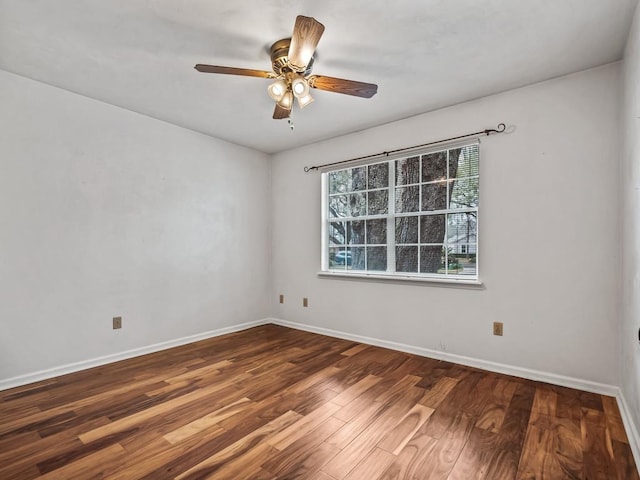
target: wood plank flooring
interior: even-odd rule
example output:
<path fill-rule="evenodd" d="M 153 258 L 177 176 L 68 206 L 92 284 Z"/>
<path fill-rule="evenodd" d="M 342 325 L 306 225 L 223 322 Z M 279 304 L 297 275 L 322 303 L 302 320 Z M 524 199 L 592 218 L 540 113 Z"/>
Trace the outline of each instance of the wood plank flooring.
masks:
<path fill-rule="evenodd" d="M 393 479 L 494 480 L 571 479 L 640 480 L 615 399 L 272 325 L 268 325 L 1 392 L 0 397 L 0 480 L 61 479 L 230 479 L 389 480 Z"/>

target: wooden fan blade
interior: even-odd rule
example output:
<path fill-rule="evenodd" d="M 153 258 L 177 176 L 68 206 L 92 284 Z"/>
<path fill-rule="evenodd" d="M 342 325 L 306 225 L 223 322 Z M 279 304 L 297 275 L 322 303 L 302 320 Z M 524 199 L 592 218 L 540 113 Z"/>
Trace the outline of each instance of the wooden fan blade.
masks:
<path fill-rule="evenodd" d="M 288 118 L 290 115 L 291 111 L 290 107 L 289 109 L 281 107 L 281 106 L 276 103 L 275 108 L 273 115 L 273 119 L 281 119 Z"/>
<path fill-rule="evenodd" d="M 274 78 L 277 76 L 272 72 L 259 70 L 240 68 L 220 66 L 201 64 L 197 64 L 194 68 L 200 72 L 207 73 L 227 74 L 234 75 L 247 76 L 265 78 Z"/>
<path fill-rule="evenodd" d="M 308 82 L 310 87 L 332 92 L 344 94 L 366 98 L 370 98 L 377 93 L 377 85 L 373 84 L 325 76 L 313 75 L 309 77 Z"/>
<path fill-rule="evenodd" d="M 304 71 L 311 60 L 325 28 L 323 24 L 311 17 L 297 16 L 293 31 L 288 53 L 289 64 L 297 71 Z"/>

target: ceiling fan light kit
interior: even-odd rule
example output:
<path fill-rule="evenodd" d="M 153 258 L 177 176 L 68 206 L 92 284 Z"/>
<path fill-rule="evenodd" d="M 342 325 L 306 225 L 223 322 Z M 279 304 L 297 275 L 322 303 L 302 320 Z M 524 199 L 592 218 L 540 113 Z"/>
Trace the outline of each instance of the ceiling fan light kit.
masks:
<path fill-rule="evenodd" d="M 291 90 L 287 90 L 278 101 L 277 104 L 280 108 L 286 109 L 290 111 L 292 107 L 293 101 L 293 94 Z"/>
<path fill-rule="evenodd" d="M 270 84 L 268 88 L 268 92 L 272 99 L 277 102 L 283 97 L 287 90 L 287 85 L 283 79 L 277 79 L 274 83 Z"/>
<path fill-rule="evenodd" d="M 296 97 L 299 107 L 302 109 L 314 101 L 314 100 L 310 94 L 301 97 L 300 96 Z"/>
<path fill-rule="evenodd" d="M 295 96 L 299 98 L 306 96 L 309 92 L 309 87 L 308 83 L 306 79 L 300 75 L 293 79 L 292 84 L 292 90 Z"/>
<path fill-rule="evenodd" d="M 312 17 L 298 16 L 293 29 L 292 37 L 279 40 L 272 45 L 271 52 L 272 72 L 240 68 L 198 64 L 194 68 L 200 72 L 249 76 L 272 79 L 276 80 L 267 87 L 268 95 L 276 102 L 273 119 L 290 118 L 294 96 L 300 108 L 304 108 L 314 101 L 310 93 L 311 88 L 365 98 L 371 98 L 377 91 L 377 85 L 373 84 L 317 75 L 311 75 L 316 47 L 324 31 L 324 26 Z"/>

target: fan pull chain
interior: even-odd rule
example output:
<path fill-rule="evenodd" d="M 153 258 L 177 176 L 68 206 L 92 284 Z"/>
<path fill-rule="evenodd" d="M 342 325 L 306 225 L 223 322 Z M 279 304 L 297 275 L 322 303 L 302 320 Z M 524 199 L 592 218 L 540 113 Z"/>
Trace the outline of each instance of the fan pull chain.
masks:
<path fill-rule="evenodd" d="M 291 118 L 288 118 L 288 123 L 291 131 L 295 130 L 294 129 L 294 124 Z"/>

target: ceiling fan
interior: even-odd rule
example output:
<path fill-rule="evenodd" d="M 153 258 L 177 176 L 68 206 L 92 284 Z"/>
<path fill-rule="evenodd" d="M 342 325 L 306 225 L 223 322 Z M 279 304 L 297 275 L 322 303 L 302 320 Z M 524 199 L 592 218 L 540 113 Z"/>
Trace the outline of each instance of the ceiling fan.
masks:
<path fill-rule="evenodd" d="M 197 64 L 194 68 L 200 72 L 237 75 L 265 78 L 275 80 L 268 88 L 268 93 L 276 103 L 273 118 L 278 119 L 289 118 L 295 97 L 301 109 L 314 101 L 309 92 L 311 88 L 366 98 L 371 98 L 377 91 L 377 85 L 373 84 L 319 75 L 311 75 L 316 47 L 324 31 L 324 25 L 311 17 L 297 16 L 291 38 L 287 38 L 276 41 L 271 47 L 270 52 L 273 72 L 268 71 L 201 64 Z"/>

